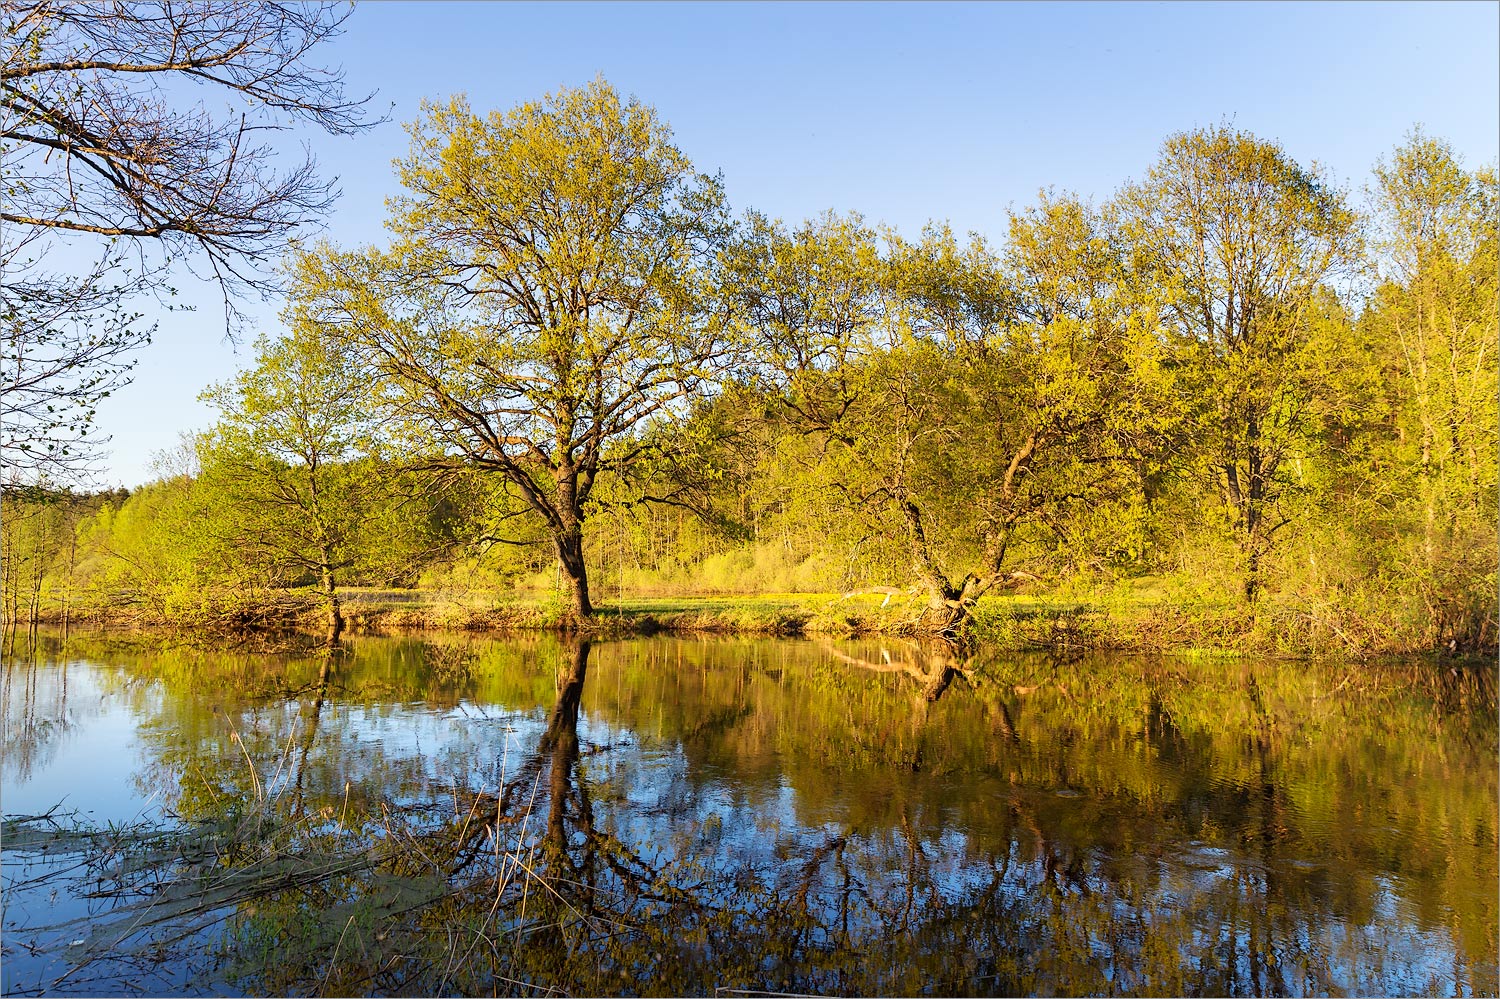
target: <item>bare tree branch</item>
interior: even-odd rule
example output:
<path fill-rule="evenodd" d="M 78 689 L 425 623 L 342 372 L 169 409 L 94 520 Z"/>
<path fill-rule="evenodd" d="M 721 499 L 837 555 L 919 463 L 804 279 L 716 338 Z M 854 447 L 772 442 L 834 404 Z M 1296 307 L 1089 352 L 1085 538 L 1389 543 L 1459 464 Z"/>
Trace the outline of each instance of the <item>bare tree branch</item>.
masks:
<path fill-rule="evenodd" d="M 306 124 L 332 134 L 355 133 L 376 124 L 366 114 L 369 97 L 346 97 L 342 71 L 313 63 L 316 49 L 340 34 L 353 8 L 346 4 L 192 0 L 69 2 L 0 0 L 0 179 L 6 194 L 0 205 L 0 265 L 5 275 L 6 364 L 4 453 L 10 476 L 77 475 L 89 462 L 85 438 L 97 399 L 129 381 L 130 351 L 151 337 L 128 302 L 146 292 L 170 298 L 169 277 L 184 270 L 219 286 L 231 337 L 244 319 L 239 303 L 247 293 L 266 294 L 276 285 L 267 268 L 298 230 L 322 217 L 336 196 L 336 178 L 321 178 L 309 151 L 283 166 L 284 152 L 259 136 Z M 41 264 L 51 247 L 99 237 L 98 265 L 86 273 L 54 273 Z M 210 105 L 215 92 L 226 101 L 223 111 Z"/>

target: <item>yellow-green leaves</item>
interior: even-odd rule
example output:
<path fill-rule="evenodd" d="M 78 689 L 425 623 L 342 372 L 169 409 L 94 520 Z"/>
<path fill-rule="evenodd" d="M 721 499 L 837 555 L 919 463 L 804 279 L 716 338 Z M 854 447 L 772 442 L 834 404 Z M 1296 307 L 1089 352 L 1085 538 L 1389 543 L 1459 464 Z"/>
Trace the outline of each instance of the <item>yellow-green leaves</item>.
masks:
<path fill-rule="evenodd" d="M 381 409 L 374 404 L 369 376 L 345 343 L 303 325 L 281 340 L 259 339 L 255 365 L 230 382 L 205 392 L 203 398 L 219 409 L 219 421 L 197 444 L 201 471 L 193 489 L 205 508 L 204 521 L 223 559 L 239 564 L 250 577 L 278 585 L 320 581 L 330 600 L 348 572 L 362 579 L 382 580 L 413 571 L 413 551 L 423 546 L 412 539 L 427 526 L 418 504 L 404 510 L 400 467 L 377 457 L 381 449 Z"/>
<path fill-rule="evenodd" d="M 1288 466 L 1309 449 L 1320 427 L 1309 418 L 1322 388 L 1308 376 L 1322 344 L 1318 334 L 1322 292 L 1328 282 L 1353 267 L 1360 248 L 1359 228 L 1343 197 L 1316 168 L 1304 169 L 1275 144 L 1223 125 L 1168 138 L 1158 161 L 1142 183 L 1125 188 L 1117 201 L 1122 233 L 1131 246 L 1132 279 L 1139 287 L 1156 289 L 1163 307 L 1163 332 L 1177 359 L 1192 444 L 1202 475 L 1218 489 L 1234 520 L 1235 534 L 1245 554 L 1245 592 L 1252 597 L 1258 587 L 1258 563 L 1291 515 L 1281 502 L 1292 483 Z"/>
<path fill-rule="evenodd" d="M 706 292 L 727 227 L 720 181 L 696 172 L 654 111 L 598 81 L 502 112 L 479 115 L 462 99 L 424 105 L 423 116 L 411 126 L 412 149 L 396 166 L 407 193 L 390 200 L 390 227 L 397 238 L 389 250 L 346 254 L 327 249 L 298 262 L 292 314 L 335 335 L 381 372 L 411 421 L 426 428 L 441 455 L 504 475 L 544 520 L 575 589 L 575 608 L 584 615 L 590 611 L 582 552 L 582 521 L 608 446 L 677 411 L 723 366 L 723 312 Z"/>

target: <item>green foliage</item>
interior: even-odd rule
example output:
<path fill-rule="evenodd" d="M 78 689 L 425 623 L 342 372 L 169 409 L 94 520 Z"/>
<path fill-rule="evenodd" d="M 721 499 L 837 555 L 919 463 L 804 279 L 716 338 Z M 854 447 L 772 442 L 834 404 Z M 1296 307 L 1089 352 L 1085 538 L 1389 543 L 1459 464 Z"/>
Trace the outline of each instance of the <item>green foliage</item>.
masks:
<path fill-rule="evenodd" d="M 1377 172 L 1375 199 L 1381 233 L 1377 288 L 1362 323 L 1381 361 L 1381 391 L 1372 408 L 1385 433 L 1374 435 L 1358 469 L 1367 492 L 1380 498 L 1370 515 L 1380 555 L 1396 566 L 1428 615 L 1424 638 L 1437 644 L 1482 648 L 1495 642 L 1497 545 L 1495 511 L 1500 454 L 1496 388 L 1500 375 L 1494 336 L 1500 320 L 1500 207 L 1494 170 L 1464 171 L 1447 145 L 1415 132 Z"/>
<path fill-rule="evenodd" d="M 24 622 L 32 626 L 54 609 L 66 619 L 80 583 L 80 560 L 86 553 L 79 548 L 80 527 L 94 511 L 111 500 L 110 494 L 79 495 L 66 491 L 33 488 L 8 490 L 0 498 L 0 618 L 8 629 Z"/>
<path fill-rule="evenodd" d="M 80 542 L 86 547 L 89 587 L 95 606 L 124 608 L 160 618 L 184 617 L 190 621 L 219 580 L 216 575 L 220 562 L 214 541 L 205 528 L 211 512 L 187 476 L 177 476 L 137 489 L 120 506 L 106 505 L 84 527 Z"/>
<path fill-rule="evenodd" d="M 7 614 L 75 592 L 167 610 L 210 594 L 309 585 L 423 583 L 467 621 L 500 606 L 529 608 L 503 619 L 559 623 L 605 604 L 638 597 L 920 589 L 925 629 L 953 634 L 972 624 L 998 642 L 1259 648 L 1287 655 L 1490 650 L 1497 640 L 1495 498 L 1500 487 L 1496 173 L 1464 169 L 1447 145 L 1416 132 L 1381 165 L 1363 217 L 1317 167 L 1297 163 L 1278 145 L 1225 125 L 1170 136 L 1145 176 L 1099 206 L 1048 191 L 1012 217 L 1002 246 L 933 223 L 913 239 L 835 211 L 792 225 L 752 211 L 731 225 L 720 180 L 697 173 L 654 110 L 598 82 L 501 113 L 479 114 L 461 99 L 425 105 L 397 171 L 406 192 L 391 202 L 392 245 L 384 249 L 317 249 L 294 260 L 289 339 L 261 345 L 256 369 L 209 394 L 224 416 L 200 442 L 201 468 L 87 517 L 78 534 L 8 506 Z M 981 608 L 1003 593 L 1045 596 L 1057 607 L 1093 607 L 1055 626 Z"/>
<path fill-rule="evenodd" d="M 396 242 L 389 250 L 342 253 L 330 248 L 298 258 L 293 315 L 346 344 L 385 378 L 399 408 L 429 435 L 434 452 L 495 474 L 511 484 L 543 523 L 572 586 L 575 613 L 590 614 L 582 525 L 596 482 L 607 465 L 629 465 L 631 449 L 606 450 L 701 391 L 720 365 L 722 323 L 705 284 L 726 225 L 720 182 L 695 172 L 651 107 L 620 98 L 603 80 L 501 113 L 479 116 L 462 99 L 424 106 L 424 117 L 411 127 L 411 153 L 397 165 L 406 193 L 390 202 Z"/>
<path fill-rule="evenodd" d="M 1315 413 L 1333 387 L 1321 376 L 1332 370 L 1339 352 L 1340 315 L 1326 282 L 1353 266 L 1359 251 L 1357 218 L 1320 173 L 1300 166 L 1276 145 L 1224 125 L 1168 138 L 1160 160 L 1142 183 L 1124 189 L 1117 203 L 1131 251 L 1132 278 L 1161 301 L 1161 331 L 1177 365 L 1179 401 L 1185 421 L 1185 473 L 1199 480 L 1202 497 L 1217 496 L 1228 514 L 1228 526 L 1242 549 L 1246 597 L 1257 596 L 1260 564 L 1277 534 L 1292 521 L 1289 492 L 1296 487 L 1295 463 L 1311 455 L 1318 429 Z"/>
<path fill-rule="evenodd" d="M 934 627 L 953 628 L 987 590 L 1035 575 L 1012 565 L 1018 554 L 1068 569 L 1068 557 L 1055 557 L 1072 538 L 1089 532 L 1089 521 L 1140 519 L 1129 493 L 1172 418 L 1161 410 L 1164 379 L 1149 304 L 1123 293 L 1119 250 L 1101 215 L 1074 200 L 1045 198 L 1035 210 L 1012 217 L 1009 252 L 998 258 L 978 239 L 962 246 L 946 228 L 931 228 L 917 244 L 886 234 L 887 253 L 878 253 L 875 235 L 857 220 L 829 216 L 793 231 L 754 216 L 733 260 L 734 290 L 769 387 L 779 394 L 786 436 L 809 440 L 798 475 L 811 481 L 870 536 L 899 544 L 909 570 L 929 592 Z"/>
<path fill-rule="evenodd" d="M 201 474 L 194 486 L 212 509 L 208 528 L 242 574 L 272 588 L 307 582 L 317 583 L 328 605 L 331 633 L 342 630 L 336 586 L 345 576 L 367 581 L 412 580 L 420 569 L 428 524 L 415 477 L 375 456 L 380 440 L 380 412 L 369 382 L 351 352 L 305 328 L 298 328 L 285 340 L 257 342 L 256 367 L 203 395 L 220 410 L 220 422 L 198 444 Z"/>

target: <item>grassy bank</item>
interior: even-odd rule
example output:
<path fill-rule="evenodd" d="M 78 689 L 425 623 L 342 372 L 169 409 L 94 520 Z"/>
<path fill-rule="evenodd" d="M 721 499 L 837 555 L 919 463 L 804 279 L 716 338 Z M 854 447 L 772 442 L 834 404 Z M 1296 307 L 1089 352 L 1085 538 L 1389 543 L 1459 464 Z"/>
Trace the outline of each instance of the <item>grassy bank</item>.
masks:
<path fill-rule="evenodd" d="M 971 634 L 977 645 L 992 650 L 1106 650 L 1175 654 L 1358 658 L 1429 653 L 1436 650 L 1403 646 L 1396 635 L 1372 622 L 1328 609 L 1264 601 L 1252 607 L 1239 600 L 1189 599 L 1147 579 L 1119 587 L 1071 593 L 987 596 L 975 607 Z M 672 633 L 783 636 L 918 635 L 923 598 L 911 591 L 883 594 L 786 593 L 702 596 L 619 596 L 601 601 L 589 622 L 571 619 L 564 604 L 552 595 L 486 591 L 347 589 L 341 596 L 350 633 L 392 633 L 429 630 L 492 632 L 536 630 L 566 630 L 608 635 Z M 323 630 L 326 611 L 309 591 L 201 594 L 169 607 L 132 604 L 69 610 L 72 621 L 112 628 L 172 629 L 220 632 L 302 630 L 314 633 Z M 49 623 L 61 623 L 62 609 L 53 607 L 44 616 Z"/>
<path fill-rule="evenodd" d="M 571 619 L 564 604 L 547 598 L 479 593 L 458 594 L 414 591 L 408 596 L 385 591 L 355 591 L 347 599 L 346 612 L 351 628 L 375 631 L 426 629 L 478 630 L 569 629 L 628 634 L 685 633 L 787 636 L 806 634 L 846 635 L 861 634 L 901 634 L 913 631 L 911 609 L 904 603 L 885 603 L 881 596 L 824 594 L 769 594 L 750 596 L 634 597 L 612 599 L 596 607 L 594 619 L 584 625 Z"/>

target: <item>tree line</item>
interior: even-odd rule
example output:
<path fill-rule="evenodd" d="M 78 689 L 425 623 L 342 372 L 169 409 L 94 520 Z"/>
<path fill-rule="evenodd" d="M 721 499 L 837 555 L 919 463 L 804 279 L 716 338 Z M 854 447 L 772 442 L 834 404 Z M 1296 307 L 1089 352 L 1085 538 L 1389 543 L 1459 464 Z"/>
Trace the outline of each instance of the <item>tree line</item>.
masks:
<path fill-rule="evenodd" d="M 425 104 L 397 170 L 404 192 L 389 202 L 387 246 L 300 248 L 286 262 L 286 336 L 258 340 L 253 367 L 206 393 L 220 420 L 188 442 L 182 471 L 129 496 L 84 500 L 46 489 L 6 505 L 6 615 L 66 570 L 98 592 L 206 594 L 223 588 L 317 586 L 337 635 L 340 585 L 481 578 L 495 585 L 554 571 L 572 617 L 593 615 L 601 571 L 618 587 L 848 590 L 874 586 L 919 588 L 925 631 L 962 634 L 986 594 L 1165 582 L 1173 598 L 1250 615 L 1286 607 L 1355 647 L 1482 648 L 1495 643 L 1497 439 L 1497 216 L 1495 168 L 1466 169 L 1447 143 L 1415 131 L 1376 167 L 1362 200 L 1272 142 L 1225 124 L 1172 135 L 1142 175 L 1099 203 L 1052 190 L 1012 214 L 1001 243 L 934 223 L 913 237 L 836 211 L 797 223 L 729 209 L 723 179 L 697 171 L 654 109 L 598 81 L 502 112 L 478 112 L 461 99 Z"/>

